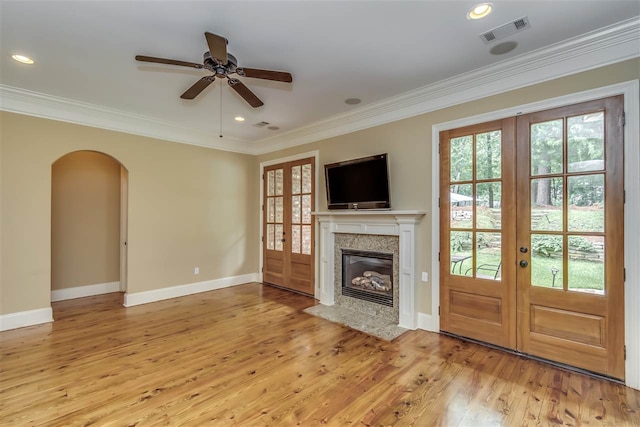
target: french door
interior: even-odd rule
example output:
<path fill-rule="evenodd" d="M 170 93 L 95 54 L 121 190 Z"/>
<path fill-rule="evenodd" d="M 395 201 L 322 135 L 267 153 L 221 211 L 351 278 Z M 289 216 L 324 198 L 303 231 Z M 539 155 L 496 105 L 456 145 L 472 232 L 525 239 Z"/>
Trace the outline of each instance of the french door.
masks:
<path fill-rule="evenodd" d="M 441 330 L 513 349 L 524 353 L 619 378 L 624 379 L 623 150 L 622 121 L 622 97 L 613 97 L 441 133 Z"/>
<path fill-rule="evenodd" d="M 314 225 L 311 214 L 314 210 L 315 166 L 315 158 L 308 158 L 291 162 L 265 167 L 264 174 L 263 238 L 263 282 L 272 284 L 310 295 L 314 295 Z"/>

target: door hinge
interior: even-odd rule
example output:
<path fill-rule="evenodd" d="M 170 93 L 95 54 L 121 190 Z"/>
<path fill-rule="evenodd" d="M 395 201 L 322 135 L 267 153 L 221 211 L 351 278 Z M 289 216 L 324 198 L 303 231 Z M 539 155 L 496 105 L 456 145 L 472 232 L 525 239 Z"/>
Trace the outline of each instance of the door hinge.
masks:
<path fill-rule="evenodd" d="M 264 236 L 261 236 L 261 242 L 264 242 Z"/>
<path fill-rule="evenodd" d="M 439 316 L 441 312 L 440 307 L 439 305 L 438 310 L 438 314 Z"/>
<path fill-rule="evenodd" d="M 264 211 L 264 203 L 261 207 L 262 211 Z"/>
<path fill-rule="evenodd" d="M 623 204 L 626 204 L 626 190 L 623 190 Z"/>
<path fill-rule="evenodd" d="M 261 272 L 264 272 L 264 267 L 261 267 Z"/>
<path fill-rule="evenodd" d="M 442 144 L 438 143 L 438 152 L 440 155 L 440 149 L 441 145 Z"/>
<path fill-rule="evenodd" d="M 265 178 L 265 174 L 263 172 L 262 176 L 262 180 L 266 179 Z"/>
<path fill-rule="evenodd" d="M 626 124 L 626 112 L 623 111 L 622 116 L 622 126 L 625 126 Z"/>
<path fill-rule="evenodd" d="M 440 209 L 440 198 L 438 198 L 438 206 Z"/>
<path fill-rule="evenodd" d="M 438 254 L 438 260 L 440 263 L 440 251 Z"/>
<path fill-rule="evenodd" d="M 626 268 L 623 268 L 623 281 L 626 282 Z"/>
<path fill-rule="evenodd" d="M 626 344 L 624 347 L 624 360 L 627 360 L 627 353 Z"/>

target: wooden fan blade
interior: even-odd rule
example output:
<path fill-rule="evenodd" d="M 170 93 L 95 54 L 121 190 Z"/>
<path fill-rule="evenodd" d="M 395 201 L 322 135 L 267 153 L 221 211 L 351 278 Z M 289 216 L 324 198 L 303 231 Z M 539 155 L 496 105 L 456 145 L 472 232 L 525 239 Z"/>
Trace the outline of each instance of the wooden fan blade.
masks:
<path fill-rule="evenodd" d="M 183 61 L 168 59 L 138 55 L 134 58 L 139 61 L 157 63 L 182 66 L 191 67 L 200 69 L 204 67 L 202 66 L 204 65 L 195 63 Z"/>
<path fill-rule="evenodd" d="M 237 68 L 236 73 L 241 76 L 270 80 L 275 81 L 285 82 L 292 83 L 292 75 L 287 72 L 266 70 L 249 68 L 243 68 Z"/>
<path fill-rule="evenodd" d="M 215 80 L 215 76 L 206 76 L 198 81 L 185 92 L 181 96 L 182 99 L 194 99 L 198 95 Z"/>
<path fill-rule="evenodd" d="M 243 98 L 253 107 L 256 108 L 265 104 L 247 87 L 241 82 L 238 79 L 228 78 L 228 84 Z"/>
<path fill-rule="evenodd" d="M 204 32 L 211 56 L 215 59 L 222 65 L 226 65 L 228 61 L 227 52 L 227 39 L 212 33 Z"/>

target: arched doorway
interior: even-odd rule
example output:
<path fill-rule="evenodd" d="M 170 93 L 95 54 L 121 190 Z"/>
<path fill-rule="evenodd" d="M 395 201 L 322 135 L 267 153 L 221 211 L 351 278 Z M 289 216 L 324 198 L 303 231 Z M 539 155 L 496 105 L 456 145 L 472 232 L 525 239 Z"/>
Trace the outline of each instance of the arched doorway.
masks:
<path fill-rule="evenodd" d="M 126 291 L 127 253 L 126 247 L 127 229 L 128 171 L 119 161 L 108 155 L 94 151 L 83 150 L 69 153 L 61 157 L 52 164 L 51 218 L 51 301 L 58 301 L 108 293 Z"/>

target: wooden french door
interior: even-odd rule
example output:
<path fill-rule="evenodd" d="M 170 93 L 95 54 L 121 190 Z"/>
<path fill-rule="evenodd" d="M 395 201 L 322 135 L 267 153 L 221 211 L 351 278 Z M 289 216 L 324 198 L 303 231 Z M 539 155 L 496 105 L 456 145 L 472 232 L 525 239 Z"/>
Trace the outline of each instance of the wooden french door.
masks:
<path fill-rule="evenodd" d="M 622 97 L 620 96 L 520 116 L 502 121 L 499 132 L 497 122 L 442 133 L 441 216 L 441 330 L 503 346 L 524 353 L 619 378 L 624 379 L 624 318 L 623 211 L 624 207 Z M 500 135 L 500 185 L 494 173 L 490 178 L 485 174 L 494 158 L 487 159 L 486 131 Z M 507 136 L 513 134 L 511 124 L 516 121 L 515 139 Z M 494 195 L 485 187 L 491 181 Z M 497 190 L 501 196 L 496 203 Z"/>
<path fill-rule="evenodd" d="M 314 295 L 314 224 L 311 214 L 314 210 L 315 166 L 315 158 L 308 158 L 291 162 L 265 167 L 264 175 L 263 240 L 263 281 L 272 284 L 310 295 Z"/>

